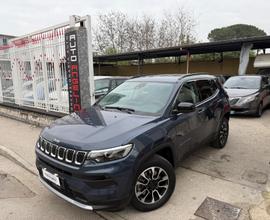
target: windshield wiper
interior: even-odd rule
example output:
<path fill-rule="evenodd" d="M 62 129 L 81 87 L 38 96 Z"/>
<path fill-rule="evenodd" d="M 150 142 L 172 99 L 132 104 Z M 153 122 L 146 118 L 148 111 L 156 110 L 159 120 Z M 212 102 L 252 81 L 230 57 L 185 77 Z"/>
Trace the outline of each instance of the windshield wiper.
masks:
<path fill-rule="evenodd" d="M 249 89 L 245 87 L 243 87 L 237 86 L 239 87 L 236 86 L 234 87 L 230 87 L 230 89 Z"/>
<path fill-rule="evenodd" d="M 133 114 L 131 113 L 135 112 L 135 110 L 130 108 L 123 107 L 113 106 L 104 106 L 103 110 L 104 108 L 105 110 L 108 109 L 114 109 L 124 112 L 128 112 L 126 113 Z"/>

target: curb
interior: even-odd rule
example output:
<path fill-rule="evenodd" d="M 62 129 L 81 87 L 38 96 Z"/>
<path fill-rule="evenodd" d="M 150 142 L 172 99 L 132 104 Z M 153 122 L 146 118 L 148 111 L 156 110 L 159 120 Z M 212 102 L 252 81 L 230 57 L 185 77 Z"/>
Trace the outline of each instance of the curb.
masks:
<path fill-rule="evenodd" d="M 36 176 L 38 176 L 38 174 L 36 170 L 32 165 L 17 154 L 9 149 L 1 145 L 0 146 L 0 155 L 4 156 L 5 157 L 18 165 L 26 170 L 32 174 Z"/>

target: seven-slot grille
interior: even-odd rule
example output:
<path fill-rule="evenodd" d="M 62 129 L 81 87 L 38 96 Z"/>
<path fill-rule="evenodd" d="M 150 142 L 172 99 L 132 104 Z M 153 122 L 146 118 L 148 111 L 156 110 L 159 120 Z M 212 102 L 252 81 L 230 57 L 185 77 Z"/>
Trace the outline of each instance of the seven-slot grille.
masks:
<path fill-rule="evenodd" d="M 56 159 L 60 161 L 63 161 L 70 164 L 81 165 L 84 163 L 85 159 L 86 159 L 87 153 L 86 151 L 78 151 L 76 150 L 63 147 L 56 144 L 54 144 L 40 137 L 39 142 L 39 149 L 46 154 L 51 157 Z"/>

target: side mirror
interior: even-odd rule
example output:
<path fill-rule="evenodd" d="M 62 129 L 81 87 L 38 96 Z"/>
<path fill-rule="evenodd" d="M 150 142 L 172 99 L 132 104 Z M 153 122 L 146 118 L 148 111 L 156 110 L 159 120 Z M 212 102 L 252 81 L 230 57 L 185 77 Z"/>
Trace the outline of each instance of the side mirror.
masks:
<path fill-rule="evenodd" d="M 196 111 L 194 110 L 196 109 L 194 104 L 193 103 L 185 102 L 180 102 L 177 106 L 177 113 L 188 113 Z"/>
<path fill-rule="evenodd" d="M 268 85 L 265 85 L 261 88 L 264 89 L 269 89 L 270 88 L 270 84 L 266 84 Z"/>

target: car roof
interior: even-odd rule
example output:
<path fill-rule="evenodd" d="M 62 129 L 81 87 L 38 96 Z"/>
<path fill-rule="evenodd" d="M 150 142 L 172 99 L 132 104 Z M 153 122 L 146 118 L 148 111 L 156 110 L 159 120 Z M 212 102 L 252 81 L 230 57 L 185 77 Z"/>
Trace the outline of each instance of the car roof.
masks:
<path fill-rule="evenodd" d="M 94 76 L 94 80 L 107 79 L 127 79 L 130 77 L 124 76 Z"/>
<path fill-rule="evenodd" d="M 208 78 L 214 79 L 215 77 L 215 76 L 204 73 L 194 73 L 190 74 L 168 74 L 152 75 L 138 76 L 133 78 L 127 81 L 142 81 L 161 82 L 167 82 L 174 83 L 178 82 L 183 79 L 189 79 L 193 80 L 198 79 L 210 79 Z"/>
<path fill-rule="evenodd" d="M 261 78 L 265 76 L 262 75 L 239 75 L 230 77 L 231 78 Z"/>
<path fill-rule="evenodd" d="M 110 76 L 94 76 L 95 81 L 96 80 L 103 79 L 113 78 Z"/>

